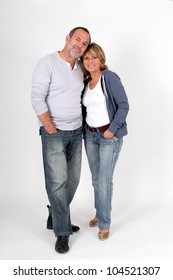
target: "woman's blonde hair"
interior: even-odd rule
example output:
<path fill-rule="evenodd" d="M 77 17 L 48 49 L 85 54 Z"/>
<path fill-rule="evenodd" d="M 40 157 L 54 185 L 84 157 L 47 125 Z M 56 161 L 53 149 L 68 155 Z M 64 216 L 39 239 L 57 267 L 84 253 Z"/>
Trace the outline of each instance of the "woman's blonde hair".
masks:
<path fill-rule="evenodd" d="M 83 64 L 83 59 L 86 53 L 89 52 L 95 57 L 99 58 L 99 59 L 101 63 L 100 70 L 102 71 L 109 68 L 108 67 L 105 63 L 106 63 L 106 57 L 104 52 L 100 45 L 98 45 L 98 44 L 94 42 L 89 45 L 84 53 L 81 58 L 82 66 Z M 88 70 L 87 72 L 84 68 L 84 75 L 85 77 L 89 76 Z"/>

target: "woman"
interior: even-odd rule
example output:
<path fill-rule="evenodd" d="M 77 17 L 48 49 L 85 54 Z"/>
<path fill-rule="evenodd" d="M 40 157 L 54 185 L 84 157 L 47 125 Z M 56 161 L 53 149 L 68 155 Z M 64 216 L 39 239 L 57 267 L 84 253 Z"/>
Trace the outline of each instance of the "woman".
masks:
<path fill-rule="evenodd" d="M 111 206 L 113 187 L 113 174 L 116 163 L 122 147 L 123 137 L 127 134 L 126 117 L 129 109 L 128 100 L 123 86 L 118 76 L 113 72 L 109 70 L 105 63 L 106 59 L 103 49 L 97 43 L 91 43 L 86 50 L 81 59 L 84 68 L 86 80 L 85 87 L 82 97 L 83 108 L 86 108 L 86 116 L 84 117 L 85 125 L 85 132 L 84 136 L 86 152 L 92 176 L 92 184 L 94 188 L 94 192 L 96 215 L 94 219 L 90 221 L 89 225 L 92 227 L 98 226 L 99 230 L 98 237 L 101 240 L 106 240 L 109 236 L 109 231 L 111 223 Z"/>

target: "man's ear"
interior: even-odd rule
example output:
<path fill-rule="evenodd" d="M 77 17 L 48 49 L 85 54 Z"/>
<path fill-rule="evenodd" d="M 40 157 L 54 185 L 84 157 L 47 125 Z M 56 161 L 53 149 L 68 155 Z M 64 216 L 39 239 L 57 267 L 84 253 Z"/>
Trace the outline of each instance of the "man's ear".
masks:
<path fill-rule="evenodd" d="M 70 39 L 70 35 L 67 35 L 66 38 L 66 44 Z"/>

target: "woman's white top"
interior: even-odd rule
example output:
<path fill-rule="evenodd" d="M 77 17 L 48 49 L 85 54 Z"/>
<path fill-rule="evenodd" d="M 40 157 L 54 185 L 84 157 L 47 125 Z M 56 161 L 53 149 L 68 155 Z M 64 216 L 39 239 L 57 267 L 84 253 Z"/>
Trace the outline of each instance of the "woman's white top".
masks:
<path fill-rule="evenodd" d="M 106 105 L 106 100 L 102 90 L 101 85 L 100 78 L 99 80 L 95 87 L 92 89 L 89 88 L 89 84 L 87 85 L 82 101 L 83 105 L 86 107 L 87 113 L 86 120 L 87 124 L 91 127 L 99 127 L 107 124 L 110 122 Z"/>

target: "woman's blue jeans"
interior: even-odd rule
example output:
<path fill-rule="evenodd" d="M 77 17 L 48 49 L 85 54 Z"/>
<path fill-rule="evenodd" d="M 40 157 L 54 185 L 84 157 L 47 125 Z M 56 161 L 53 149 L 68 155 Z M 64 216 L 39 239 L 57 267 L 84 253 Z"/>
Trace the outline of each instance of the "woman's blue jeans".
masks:
<path fill-rule="evenodd" d="M 99 222 L 98 226 L 100 230 L 105 230 L 110 228 L 111 220 L 111 212 L 112 206 L 111 208 L 113 189 L 113 175 L 114 171 L 121 149 L 123 142 L 123 138 L 119 139 L 115 137 L 111 138 L 106 138 L 99 132 L 93 132 L 88 129 L 87 128 L 85 138 L 85 147 L 90 169 L 92 176 L 92 184 L 94 188 L 94 194 L 96 213 Z"/>
<path fill-rule="evenodd" d="M 48 134 L 43 127 L 40 128 L 40 133 L 42 141 L 42 147 L 45 181 L 46 189 L 51 206 L 53 225 L 53 229 L 56 236 L 67 236 L 73 233 L 72 232 L 70 214 L 70 204 L 76 191 L 77 187 L 79 183 L 81 168 L 82 139 L 82 128 L 70 131 L 63 131 L 59 130 L 54 134 Z"/>

